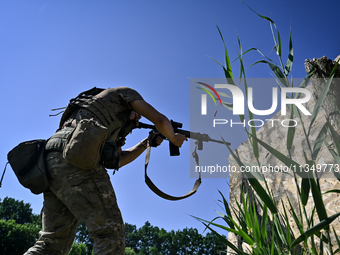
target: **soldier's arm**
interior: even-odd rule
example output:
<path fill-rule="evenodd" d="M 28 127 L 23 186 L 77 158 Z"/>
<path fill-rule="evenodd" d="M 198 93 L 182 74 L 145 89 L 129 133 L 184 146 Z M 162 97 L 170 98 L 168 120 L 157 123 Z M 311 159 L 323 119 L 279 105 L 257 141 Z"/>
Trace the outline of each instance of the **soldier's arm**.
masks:
<path fill-rule="evenodd" d="M 120 167 L 124 166 L 124 165 L 128 164 L 133 161 L 144 152 L 144 151 L 147 147 L 147 139 L 149 138 L 145 138 L 144 140 L 132 147 L 128 149 L 124 150 L 119 149 L 120 157 Z M 151 139 L 156 139 L 156 143 L 159 145 L 162 143 L 163 139 L 159 136 L 156 135 L 158 134 L 154 134 L 154 137 Z"/>
<path fill-rule="evenodd" d="M 137 101 L 130 102 L 132 109 L 152 122 L 156 126 L 157 130 L 165 136 L 172 143 L 178 147 L 181 147 L 183 143 L 187 139 L 184 135 L 176 133 L 176 135 L 174 132 L 171 123 L 168 118 L 159 112 L 152 106 L 143 100 L 135 100 Z"/>

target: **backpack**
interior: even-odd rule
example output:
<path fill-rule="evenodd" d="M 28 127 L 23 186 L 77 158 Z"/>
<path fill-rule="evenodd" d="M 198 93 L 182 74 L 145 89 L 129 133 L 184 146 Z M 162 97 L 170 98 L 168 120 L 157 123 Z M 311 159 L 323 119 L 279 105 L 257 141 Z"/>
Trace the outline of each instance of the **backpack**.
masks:
<path fill-rule="evenodd" d="M 34 140 L 23 142 L 18 145 L 10 151 L 7 155 L 8 162 L 11 166 L 20 183 L 25 187 L 31 190 L 31 192 L 35 194 L 39 194 L 45 191 L 48 187 L 49 183 L 48 178 L 46 173 L 45 162 L 45 148 L 46 140 L 41 139 L 37 140 Z M 6 166 L 5 168 L 0 182 L 0 188 L 6 170 Z"/>

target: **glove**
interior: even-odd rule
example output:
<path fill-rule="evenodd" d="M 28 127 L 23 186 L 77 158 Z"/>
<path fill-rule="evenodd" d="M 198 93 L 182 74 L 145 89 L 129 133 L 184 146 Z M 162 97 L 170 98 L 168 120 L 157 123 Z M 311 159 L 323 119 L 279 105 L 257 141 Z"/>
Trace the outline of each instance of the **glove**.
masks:
<path fill-rule="evenodd" d="M 164 136 L 159 132 L 154 132 L 153 130 L 149 132 L 149 138 L 148 136 L 149 142 L 151 147 L 157 147 L 163 142 Z"/>

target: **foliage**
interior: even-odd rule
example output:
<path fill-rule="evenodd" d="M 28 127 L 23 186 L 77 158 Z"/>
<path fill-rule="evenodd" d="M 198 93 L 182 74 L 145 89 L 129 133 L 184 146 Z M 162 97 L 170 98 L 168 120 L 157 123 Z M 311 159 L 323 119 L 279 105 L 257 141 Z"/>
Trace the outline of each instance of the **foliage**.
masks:
<path fill-rule="evenodd" d="M 151 254 L 149 255 L 184 254 L 213 254 L 220 250 L 225 251 L 224 245 L 220 242 L 216 236 L 211 233 L 208 233 L 204 236 L 198 233 L 197 229 L 190 228 L 186 228 L 182 230 L 174 231 L 167 231 L 153 226 L 147 221 L 144 226 L 139 229 L 137 229 L 135 225 L 125 224 L 126 234 L 126 246 L 131 248 L 139 255 L 144 255 Z"/>
<path fill-rule="evenodd" d="M 93 240 L 90 238 L 87 227 L 86 226 L 84 223 L 80 223 L 78 226 L 77 233 L 76 232 L 75 242 L 77 243 L 81 243 L 85 245 L 86 245 L 86 251 L 85 255 L 91 255 L 91 253 L 93 249 Z"/>
<path fill-rule="evenodd" d="M 10 198 L 6 197 L 0 204 L 0 237 L 1 243 L 0 250 L 0 254 L 6 255 L 7 254 L 22 254 L 31 246 L 35 243 L 36 239 L 41 228 L 41 222 L 40 217 L 32 214 L 32 209 L 30 208 L 30 204 Z"/>
<path fill-rule="evenodd" d="M 72 245 L 71 249 L 68 254 L 69 255 L 87 255 L 88 253 L 88 248 L 86 244 L 84 243 L 78 243 L 74 242 Z M 91 255 L 91 252 L 90 253 Z"/>
<path fill-rule="evenodd" d="M 0 219 L 0 237 L 1 243 L 0 250 L 0 254 L 6 255 L 6 254 L 10 255 L 15 254 L 23 254 L 28 248 L 34 244 L 40 230 L 36 225 L 31 223 L 21 224 L 17 224 L 15 220 L 11 219 L 5 221 L 4 219 Z"/>
<path fill-rule="evenodd" d="M 22 201 L 15 200 L 14 198 L 5 197 L 1 203 L 1 198 L 0 201 L 0 219 L 2 219 L 6 221 L 10 219 L 14 220 L 18 224 L 32 223 L 37 224 L 40 228 L 41 226 L 41 220 L 39 216 L 32 213 L 32 210 L 29 203 L 25 203 Z"/>
<path fill-rule="evenodd" d="M 40 215 L 36 215 L 32 213 L 32 209 L 29 203 L 25 203 L 22 201 L 16 200 L 13 198 L 5 197 L 2 202 L 0 199 L 0 241 L 1 239 L 0 254 L 4 255 L 9 254 L 22 254 L 34 245 L 42 227 Z M 88 235 L 86 227 L 80 224 L 77 234 L 76 241 L 73 245 L 69 254 L 76 255 L 91 255 L 92 247 Z M 91 246 L 91 249 L 87 248 Z"/>
<path fill-rule="evenodd" d="M 186 228 L 181 231 L 167 231 L 153 226 L 147 221 L 144 226 L 138 229 L 135 225 L 125 223 L 126 237 L 126 254 L 153 255 L 164 254 L 211 254 L 218 250 L 223 250 L 223 246 L 213 234 L 209 233 L 204 236 L 198 233 L 197 229 L 190 228 Z M 39 215 L 33 215 L 30 204 L 7 197 L 0 201 L 0 237 L 1 243 L 0 250 L 0 254 L 22 254 L 30 248 L 35 242 L 41 229 L 41 220 Z M 68 255 L 93 255 L 93 241 L 89 236 L 87 228 L 83 223 L 79 224 L 75 240 Z"/>
<path fill-rule="evenodd" d="M 125 250 L 125 254 L 128 255 L 136 255 L 135 251 L 130 247 L 126 247 Z"/>
<path fill-rule="evenodd" d="M 295 117 L 299 119 L 302 125 L 309 151 L 304 151 L 305 162 L 296 162 L 292 160 L 291 151 L 294 141 L 295 127 L 289 127 L 287 134 L 287 154 L 285 155 L 264 142 L 257 138 L 255 128 L 245 129 L 260 170 L 262 165 L 259 161 L 259 146 L 263 146 L 267 151 L 287 166 L 292 167 L 306 166 L 302 172 L 307 173 L 303 175 L 297 171 L 294 174 L 299 211 L 295 213 L 292 203 L 288 199 L 288 206 L 281 200 L 283 211 L 280 212 L 266 181 L 263 175 L 259 180 L 251 173 L 245 173 L 244 185 L 252 187 L 245 194 L 241 189 L 241 202 L 236 201 L 236 206 L 230 206 L 221 192 L 222 198 L 221 202 L 225 212 L 212 221 L 197 218 L 204 224 L 230 248 L 236 254 L 299 254 L 301 249 L 303 254 L 323 254 L 326 246 L 329 254 L 337 254 L 340 250 L 333 247 L 330 236 L 331 230 L 329 226 L 340 214 L 328 215 L 322 197 L 319 180 L 314 172 L 308 170 L 316 169 L 315 160 L 323 143 L 327 145 L 336 162 L 340 164 L 340 145 L 337 134 L 327 120 L 315 141 L 311 141 L 310 134 L 311 129 L 332 81 L 337 66 L 336 64 L 322 92 L 317 101 L 312 114 L 311 122 L 306 129 L 301 117 L 300 110 L 294 106 L 290 104 L 291 120 Z M 282 49 L 280 33 L 272 19 L 259 14 L 252 10 L 261 18 L 270 22 L 274 43 L 274 48 L 279 60 L 278 65 L 255 48 L 252 48 L 243 53 L 240 39 L 238 38 L 240 54 L 237 59 L 240 63 L 240 78 L 244 78 L 244 84 L 247 89 L 245 69 L 243 65 L 243 56 L 250 51 L 258 51 L 265 59 L 256 62 L 250 66 L 262 63 L 267 64 L 275 76 L 279 87 L 293 87 L 288 77 L 293 63 L 293 47 L 291 35 L 289 39 L 289 53 L 285 66 L 282 60 Z M 226 65 L 221 65 L 229 84 L 235 84 L 227 49 L 221 32 L 217 25 L 219 33 L 224 44 Z M 235 234 L 242 245 L 235 246 L 211 228 L 212 225 Z M 311 215 L 307 215 L 305 207 L 309 199 L 316 207 Z M 233 152 L 230 147 L 226 144 L 232 156 L 240 167 L 246 164 Z M 295 238 L 292 235 L 291 218 L 301 235 Z M 299 86 L 303 89 L 307 84 L 313 72 L 314 67 Z M 325 139 L 328 133 L 336 146 L 330 147 Z M 216 223 L 216 219 L 222 219 L 226 225 Z M 340 242 L 333 228 L 338 247 Z M 340 181 L 339 173 L 333 172 L 336 178 Z M 225 107 L 230 108 L 232 104 L 224 102 Z M 318 215 L 318 224 L 313 218 Z M 250 198 L 251 192 L 255 192 L 255 196 Z M 327 192 L 340 192 L 338 189 Z M 248 116 L 253 119 L 251 111 Z M 245 117 L 240 115 L 241 122 Z M 261 208 L 262 215 L 258 214 Z M 291 96 L 297 98 L 298 94 Z M 308 197 L 311 191 L 312 197 Z"/>

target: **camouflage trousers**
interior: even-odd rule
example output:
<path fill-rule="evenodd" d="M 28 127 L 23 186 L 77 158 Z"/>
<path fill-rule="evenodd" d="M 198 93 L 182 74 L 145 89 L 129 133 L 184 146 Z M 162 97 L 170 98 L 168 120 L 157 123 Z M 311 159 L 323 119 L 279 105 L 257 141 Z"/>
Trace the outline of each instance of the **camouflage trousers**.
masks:
<path fill-rule="evenodd" d="M 48 190 L 44 194 L 44 205 L 42 211 L 42 230 L 39 234 L 39 238 L 35 245 L 28 250 L 25 255 L 33 255 L 40 254 L 57 255 L 68 254 L 74 240 L 79 222 L 82 222 L 87 226 L 90 236 L 94 241 L 94 254 L 102 254 L 100 255 L 113 254 L 118 255 L 125 254 L 125 234 L 124 225 L 113 188 L 105 168 L 99 165 L 92 169 L 88 170 L 80 169 L 68 163 L 63 158 L 61 152 L 50 152 L 46 158 L 47 169 L 50 180 L 50 185 Z"/>

